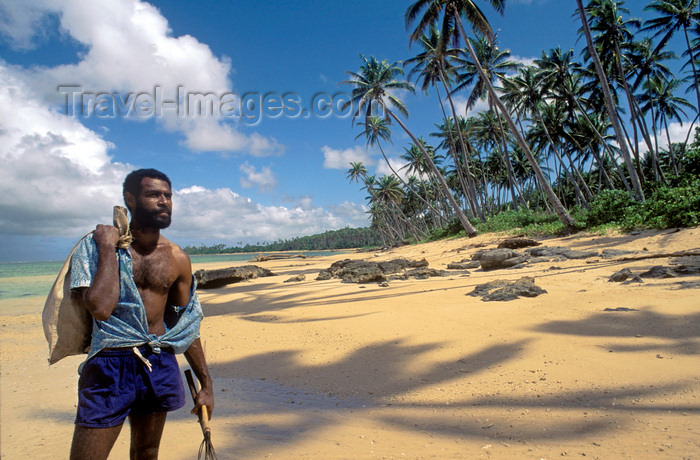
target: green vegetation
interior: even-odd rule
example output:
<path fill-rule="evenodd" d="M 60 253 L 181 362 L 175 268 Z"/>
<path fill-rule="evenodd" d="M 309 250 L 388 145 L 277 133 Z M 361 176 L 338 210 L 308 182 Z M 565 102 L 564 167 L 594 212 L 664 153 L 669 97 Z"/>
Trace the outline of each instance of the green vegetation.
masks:
<path fill-rule="evenodd" d="M 373 176 L 362 163 L 352 162 L 345 176 L 365 189 L 373 228 L 386 245 L 495 231 L 515 231 L 533 234 L 570 233 L 582 229 L 595 230 L 613 226 L 624 229 L 699 225 L 700 130 L 692 143 L 688 141 L 700 107 L 700 0 L 651 0 L 645 8 L 650 14 L 646 21 L 631 17 L 622 0 L 577 0 L 571 5 L 580 35 L 579 50 L 545 49 L 530 66 L 518 63 L 503 49 L 483 12 L 474 0 L 414 0 L 404 13 L 409 42 L 418 49 L 402 63 L 363 56 L 359 69 L 342 83 L 352 86 L 353 126 L 360 126 L 368 148 L 378 148 L 393 174 Z M 427 95 L 433 90 L 443 114 L 432 126 L 408 127 L 408 108 L 399 97 L 416 91 L 412 79 Z M 384 151 L 397 128 L 411 139 L 403 149 L 401 168 Z M 458 96 L 467 101 L 467 112 L 460 113 L 453 98 Z M 505 0 L 489 2 L 499 14 L 505 14 Z M 479 100 L 486 102 L 488 110 L 469 114 Z M 670 135 L 683 129 L 679 143 Z M 681 71 L 668 67 L 675 59 Z M 683 40 L 669 40 L 675 35 Z"/>

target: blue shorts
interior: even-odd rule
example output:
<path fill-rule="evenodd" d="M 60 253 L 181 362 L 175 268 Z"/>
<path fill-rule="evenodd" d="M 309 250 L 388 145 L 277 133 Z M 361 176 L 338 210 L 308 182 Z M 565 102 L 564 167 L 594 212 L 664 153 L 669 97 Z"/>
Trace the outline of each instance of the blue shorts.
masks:
<path fill-rule="evenodd" d="M 97 428 L 113 427 L 122 424 L 129 414 L 147 414 L 166 411 L 172 411 L 183 407 L 185 403 L 185 394 L 179 367 L 173 351 L 163 350 L 158 354 L 152 352 L 147 345 L 139 348 L 141 354 L 152 364 L 152 373 L 131 348 L 103 350 L 85 363 L 79 381 L 79 399 L 75 424 L 86 427 Z"/>

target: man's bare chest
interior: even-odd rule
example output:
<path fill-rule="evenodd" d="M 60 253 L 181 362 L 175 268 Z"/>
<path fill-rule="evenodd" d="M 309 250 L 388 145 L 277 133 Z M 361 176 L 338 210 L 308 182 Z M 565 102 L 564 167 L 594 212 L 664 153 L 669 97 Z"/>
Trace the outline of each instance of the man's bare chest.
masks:
<path fill-rule="evenodd" d="M 147 290 L 164 293 L 168 292 L 177 278 L 177 271 L 172 257 L 164 251 L 157 251 L 149 255 L 145 256 L 136 253 L 132 253 L 133 273 L 135 283 L 140 290 Z"/>

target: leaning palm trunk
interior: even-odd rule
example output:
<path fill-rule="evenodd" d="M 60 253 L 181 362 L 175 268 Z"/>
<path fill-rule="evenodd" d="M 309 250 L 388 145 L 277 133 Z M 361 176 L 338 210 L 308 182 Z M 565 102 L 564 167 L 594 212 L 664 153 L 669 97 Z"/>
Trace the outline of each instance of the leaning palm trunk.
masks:
<path fill-rule="evenodd" d="M 570 233 L 576 231 L 576 223 L 567 211 L 552 189 L 543 172 L 533 155 L 529 147 L 517 128 L 514 121 L 505 107 L 496 94 L 492 84 L 487 77 L 469 40 L 468 40 L 460 18 L 458 14 L 454 16 L 459 18 L 457 22 L 460 32 L 465 39 L 467 50 L 481 78 L 485 83 L 490 96 L 492 97 L 494 103 L 502 114 L 514 135 L 518 144 L 523 150 L 536 176 L 538 181 L 548 200 L 564 226 L 565 230 Z"/>
<path fill-rule="evenodd" d="M 395 171 L 379 142 L 376 142 L 384 159 L 387 165 L 392 172 L 404 186 L 408 190 L 413 194 L 424 204 L 428 207 L 433 214 L 443 222 L 447 223 L 447 221 L 437 209 L 436 209 L 416 191 L 406 183 L 402 177 Z"/>
<path fill-rule="evenodd" d="M 447 126 L 448 142 L 448 150 L 453 160 L 457 176 L 461 187 L 462 193 L 465 198 L 469 208 L 472 213 L 472 217 L 477 214 L 473 214 L 478 207 L 476 197 L 472 195 L 468 187 L 464 172 L 457 153 L 457 149 L 454 137 L 452 131 L 449 119 L 445 110 L 443 102 L 438 88 L 436 85 L 436 91 L 438 95 L 438 99 L 446 126 Z M 469 168 L 465 163 L 465 167 L 467 170 L 467 177 L 469 174 Z"/>
<path fill-rule="evenodd" d="M 584 207 L 589 208 L 588 202 L 584 196 L 575 178 L 565 165 L 559 151 L 558 147 L 555 143 L 543 119 L 538 107 L 535 107 L 534 114 L 537 120 L 541 125 L 555 155 L 564 172 L 565 176 L 570 180 L 575 191 L 577 197 L 579 201 Z M 572 168 L 576 167 L 572 164 L 571 164 Z"/>
<path fill-rule="evenodd" d="M 582 0 L 576 0 L 579 14 L 582 24 L 588 48 L 598 76 L 604 96 L 607 112 L 615 133 L 623 158 L 626 163 L 636 198 L 639 202 L 644 202 L 644 195 L 639 177 L 635 168 L 629 151 L 627 147 L 627 141 L 621 129 L 614 102 L 610 93 L 609 84 L 592 40 L 590 28 L 585 13 Z"/>
<path fill-rule="evenodd" d="M 466 172 L 467 190 L 469 199 L 473 202 L 474 210 L 483 220 L 485 217 L 479 205 L 476 193 L 476 188 L 471 173 L 471 166 L 467 149 L 465 143 L 464 137 L 461 128 L 454 103 L 451 96 L 451 92 L 441 68 L 440 70 L 440 78 L 445 88 L 447 97 L 453 114 L 453 120 L 457 129 L 458 136 L 462 154 L 464 158 Z M 451 128 L 447 131 L 451 134 Z M 459 171 L 458 163 L 456 162 Z"/>
<path fill-rule="evenodd" d="M 444 178 L 437 168 L 432 159 L 421 143 L 405 125 L 388 107 L 384 107 L 385 112 L 395 120 L 411 139 L 412 141 L 421 151 L 438 181 L 449 202 L 463 227 L 469 237 L 473 237 L 477 235 L 477 230 L 469 221 L 462 210 L 454 197 L 450 191 L 448 186 Z"/>

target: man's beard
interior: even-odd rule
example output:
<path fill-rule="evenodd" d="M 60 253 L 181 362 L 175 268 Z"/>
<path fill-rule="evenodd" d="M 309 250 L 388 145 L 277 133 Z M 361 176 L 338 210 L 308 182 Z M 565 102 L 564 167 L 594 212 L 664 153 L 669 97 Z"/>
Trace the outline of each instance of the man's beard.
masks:
<path fill-rule="evenodd" d="M 141 228 L 149 228 L 166 229 L 171 223 L 171 216 L 169 211 L 165 211 L 165 212 L 169 213 L 165 216 L 159 215 L 164 211 L 157 208 L 151 211 L 147 211 L 137 203 L 134 210 L 134 219 Z"/>

